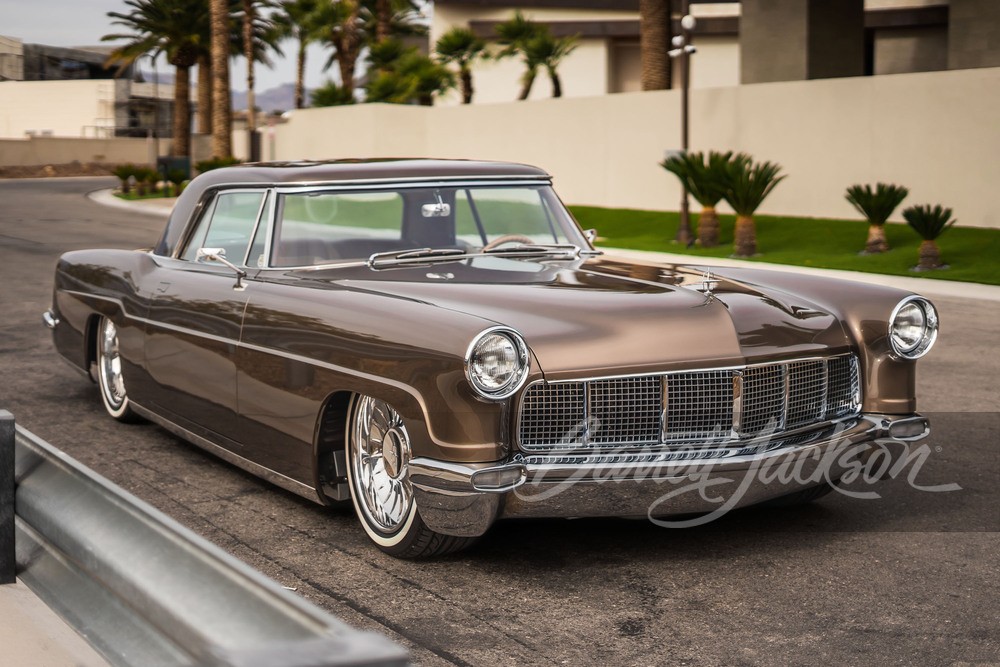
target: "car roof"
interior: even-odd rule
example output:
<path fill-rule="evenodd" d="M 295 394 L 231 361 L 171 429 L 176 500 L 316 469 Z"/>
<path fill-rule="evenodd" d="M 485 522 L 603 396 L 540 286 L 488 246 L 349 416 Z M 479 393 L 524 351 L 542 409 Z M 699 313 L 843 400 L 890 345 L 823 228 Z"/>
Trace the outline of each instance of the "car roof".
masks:
<path fill-rule="evenodd" d="M 215 169 L 198 176 L 185 188 L 175 205 L 163 235 L 155 250 L 156 254 L 169 255 L 180 241 L 189 221 L 205 191 L 214 188 L 229 186 L 317 184 L 331 184 L 357 182 L 410 182 L 419 180 L 532 179 L 551 180 L 551 176 L 540 168 L 523 164 L 506 162 L 456 159 L 406 158 L 373 158 L 369 159 L 341 159 L 337 160 L 268 162 L 241 164 Z"/>

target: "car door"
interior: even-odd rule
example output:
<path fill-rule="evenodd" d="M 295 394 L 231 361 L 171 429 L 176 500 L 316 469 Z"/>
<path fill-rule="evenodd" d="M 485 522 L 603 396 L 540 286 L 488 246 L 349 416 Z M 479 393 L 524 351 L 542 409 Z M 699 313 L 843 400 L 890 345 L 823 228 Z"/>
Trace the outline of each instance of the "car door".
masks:
<path fill-rule="evenodd" d="M 248 293 L 247 280 L 225 263 L 200 256 L 199 249 L 224 250 L 225 258 L 246 273 L 256 272 L 246 264 L 256 264 L 255 250 L 263 246 L 263 240 L 250 244 L 265 214 L 269 195 L 265 189 L 242 189 L 217 192 L 175 257 L 155 257 L 157 266 L 149 277 L 152 292 L 147 319 L 145 358 L 151 380 L 155 410 L 186 429 L 230 449 L 239 450 L 237 431 L 237 397 L 235 360 Z"/>

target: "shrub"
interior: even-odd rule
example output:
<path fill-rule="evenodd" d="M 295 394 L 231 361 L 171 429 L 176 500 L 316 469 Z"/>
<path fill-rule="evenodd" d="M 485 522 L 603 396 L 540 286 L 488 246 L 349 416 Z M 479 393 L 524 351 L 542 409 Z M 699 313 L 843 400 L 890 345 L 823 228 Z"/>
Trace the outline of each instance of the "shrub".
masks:
<path fill-rule="evenodd" d="M 906 187 L 879 182 L 873 190 L 871 185 L 854 185 L 847 188 L 845 197 L 866 219 L 869 223 L 869 232 L 864 252 L 869 254 L 882 253 L 889 249 L 884 229 L 884 225 L 895 209 L 899 206 L 909 193 Z"/>
<path fill-rule="evenodd" d="M 204 173 L 211 170 L 240 164 L 242 161 L 234 157 L 230 156 L 219 158 L 213 157 L 213 158 L 195 163 L 195 169 L 200 173 Z"/>
<path fill-rule="evenodd" d="M 139 168 L 135 165 L 131 163 L 127 163 L 116 166 L 112 171 L 112 174 L 120 180 L 122 193 L 128 195 L 131 190 L 130 178 L 136 175 L 136 173 Z"/>
<path fill-rule="evenodd" d="M 780 174 L 781 166 L 768 161 L 755 163 L 749 155 L 741 153 L 735 155 L 720 168 L 725 182 L 725 191 L 724 198 L 737 214 L 734 243 L 734 255 L 739 256 L 753 256 L 757 251 L 755 227 L 753 219 L 754 214 L 764 200 L 786 176 Z"/>
<path fill-rule="evenodd" d="M 919 249 L 919 260 L 916 269 L 920 271 L 947 268 L 941 261 L 940 251 L 935 240 L 949 228 L 955 224 L 956 220 L 952 219 L 952 209 L 939 206 L 921 205 L 908 207 L 902 213 L 905 220 L 923 239 Z"/>

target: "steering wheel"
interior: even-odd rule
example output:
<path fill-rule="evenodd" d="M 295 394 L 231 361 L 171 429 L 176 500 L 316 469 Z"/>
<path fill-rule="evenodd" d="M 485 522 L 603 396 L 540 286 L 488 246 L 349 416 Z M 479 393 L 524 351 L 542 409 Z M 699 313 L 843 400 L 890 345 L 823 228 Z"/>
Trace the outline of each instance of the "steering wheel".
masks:
<path fill-rule="evenodd" d="M 535 244 L 535 241 L 531 238 L 525 235 L 517 234 L 505 234 L 494 239 L 483 246 L 482 251 L 486 252 L 507 243 L 511 243 L 515 242 L 529 244 Z"/>

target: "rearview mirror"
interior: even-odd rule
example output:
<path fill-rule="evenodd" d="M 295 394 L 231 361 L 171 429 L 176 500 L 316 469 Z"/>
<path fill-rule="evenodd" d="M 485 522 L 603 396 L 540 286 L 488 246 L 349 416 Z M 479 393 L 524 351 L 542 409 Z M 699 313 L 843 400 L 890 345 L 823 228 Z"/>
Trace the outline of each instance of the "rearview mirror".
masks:
<path fill-rule="evenodd" d="M 442 202 L 430 204 L 424 204 L 421 209 L 422 216 L 426 218 L 435 217 L 448 217 L 451 213 L 451 207 L 449 204 Z"/>

